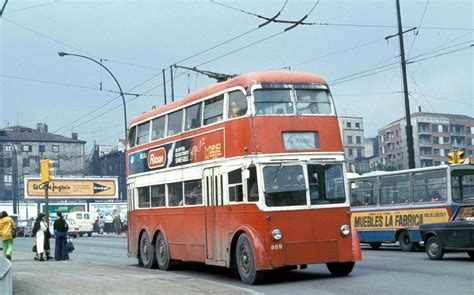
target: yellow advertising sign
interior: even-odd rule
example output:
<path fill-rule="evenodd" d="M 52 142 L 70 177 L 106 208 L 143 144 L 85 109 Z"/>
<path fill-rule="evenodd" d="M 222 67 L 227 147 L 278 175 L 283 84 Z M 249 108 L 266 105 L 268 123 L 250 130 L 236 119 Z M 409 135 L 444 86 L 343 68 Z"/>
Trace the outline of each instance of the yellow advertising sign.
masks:
<path fill-rule="evenodd" d="M 91 178 L 76 178 L 72 179 L 68 178 L 69 179 L 56 179 L 48 183 L 48 198 L 53 199 L 118 199 L 117 184 L 117 179 Z M 42 184 L 40 179 L 25 179 L 25 198 L 33 199 L 44 198 L 46 184 Z"/>
<path fill-rule="evenodd" d="M 426 209 L 404 210 L 378 211 L 364 212 L 352 212 L 352 223 L 358 231 L 371 230 L 380 230 L 404 228 L 416 228 L 423 224 L 442 222 L 447 222 L 449 219 L 448 209 L 444 208 L 428 208 Z"/>

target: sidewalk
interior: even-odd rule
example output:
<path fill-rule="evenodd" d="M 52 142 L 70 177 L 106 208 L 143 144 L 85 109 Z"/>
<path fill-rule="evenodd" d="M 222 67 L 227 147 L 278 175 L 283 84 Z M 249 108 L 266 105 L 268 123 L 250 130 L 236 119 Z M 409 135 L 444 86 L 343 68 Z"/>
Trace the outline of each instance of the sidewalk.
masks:
<path fill-rule="evenodd" d="M 33 261 L 31 253 L 15 252 L 13 266 L 13 286 L 14 294 L 211 294 L 249 294 L 248 290 L 219 283 L 185 276 L 170 272 L 161 271 L 157 269 L 150 270 L 132 266 L 118 267 L 96 263 L 86 262 L 72 259 L 68 261 L 47 261 L 43 262 Z"/>

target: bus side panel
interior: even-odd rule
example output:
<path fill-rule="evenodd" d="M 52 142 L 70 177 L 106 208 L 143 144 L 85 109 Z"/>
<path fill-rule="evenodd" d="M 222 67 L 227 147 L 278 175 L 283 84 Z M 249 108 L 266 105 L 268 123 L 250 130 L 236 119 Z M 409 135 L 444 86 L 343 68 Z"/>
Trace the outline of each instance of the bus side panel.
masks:
<path fill-rule="evenodd" d="M 204 262 L 205 260 L 205 232 L 205 214 L 204 207 L 196 207 L 194 208 L 176 208 L 167 212 L 165 217 L 166 223 L 165 230 L 171 258 L 172 259 L 187 261 L 191 261 Z"/>
<path fill-rule="evenodd" d="M 395 242 L 395 230 L 385 230 L 383 231 L 360 231 L 358 232 L 359 236 L 359 239 L 361 243 L 383 242 Z"/>

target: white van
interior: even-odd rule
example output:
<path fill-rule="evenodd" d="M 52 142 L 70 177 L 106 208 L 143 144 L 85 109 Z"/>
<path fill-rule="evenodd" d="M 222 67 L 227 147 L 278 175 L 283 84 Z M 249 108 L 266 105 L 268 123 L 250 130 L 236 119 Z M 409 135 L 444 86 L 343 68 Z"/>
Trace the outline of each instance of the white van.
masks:
<path fill-rule="evenodd" d="M 79 228 L 79 233 L 78 233 L 81 237 L 85 234 L 86 234 L 90 237 L 92 235 L 93 229 L 93 225 L 95 220 L 95 216 L 93 213 L 87 212 L 82 212 L 78 211 L 80 212 L 73 212 L 67 213 L 67 218 L 70 219 L 74 220 L 77 226 L 78 224 Z"/>

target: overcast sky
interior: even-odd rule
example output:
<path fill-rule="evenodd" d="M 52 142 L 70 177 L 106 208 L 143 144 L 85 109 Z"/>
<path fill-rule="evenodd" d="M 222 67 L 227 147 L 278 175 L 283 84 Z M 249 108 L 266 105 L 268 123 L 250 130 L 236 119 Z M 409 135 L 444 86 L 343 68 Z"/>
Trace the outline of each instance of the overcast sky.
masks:
<path fill-rule="evenodd" d="M 282 34 L 287 25 L 272 23 L 257 30 L 263 19 L 207 1 L 18 1 L 10 0 L 0 21 L 1 40 L 0 89 L 0 127 L 16 125 L 35 127 L 38 122 L 48 123 L 49 131 L 70 136 L 70 132 L 78 132 L 80 139 L 88 140 L 87 149 L 95 142 L 99 144 L 114 144 L 123 137 L 124 129 L 122 101 L 113 91 L 119 91 L 111 77 L 93 62 L 75 57 L 59 57 L 56 52 L 63 51 L 90 56 L 96 59 L 108 59 L 104 63 L 117 78 L 125 92 L 143 94 L 139 97 L 127 96 L 128 120 L 141 113 L 163 104 L 163 78 L 159 73 L 166 67 L 166 79 L 170 77 L 169 66 L 178 62 L 179 65 L 232 74 L 288 68 L 313 73 L 326 79 L 331 86 L 338 114 L 364 117 L 365 137 L 376 136 L 377 129 L 404 116 L 398 37 L 386 41 L 384 37 L 398 33 L 395 0 L 359 1 L 321 0 L 305 21 L 324 25 L 299 26 Z M 408 64 L 408 86 L 412 113 L 420 106 L 423 111 L 473 115 L 473 5 L 471 0 L 400 0 L 404 30 L 416 27 L 420 29 L 404 34 L 406 58 L 414 63 Z M 285 0 L 273 1 L 250 1 L 216 2 L 256 14 L 272 17 L 284 6 Z M 178 69 L 174 92 L 177 98 L 187 95 L 188 87 L 193 91 L 215 82 L 206 77 Z M 278 19 L 298 20 L 308 13 L 318 1 L 288 0 Z M 240 35 L 242 36 L 197 56 L 187 58 Z M 99 91 L 101 79 L 104 91 Z M 166 92 L 170 95 L 170 83 Z"/>

